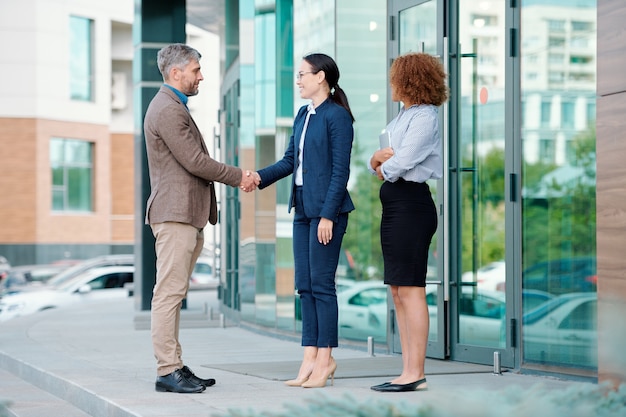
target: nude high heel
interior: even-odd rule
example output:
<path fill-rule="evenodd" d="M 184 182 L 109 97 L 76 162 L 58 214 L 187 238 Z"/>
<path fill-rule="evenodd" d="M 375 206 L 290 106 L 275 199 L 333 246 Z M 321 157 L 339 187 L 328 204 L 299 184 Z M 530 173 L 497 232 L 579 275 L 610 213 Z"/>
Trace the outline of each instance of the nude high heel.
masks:
<path fill-rule="evenodd" d="M 337 366 L 335 359 L 331 357 L 332 362 L 326 374 L 322 375 L 322 377 L 316 380 L 312 380 L 310 379 L 300 385 L 304 388 L 318 388 L 325 387 L 329 376 L 331 379 L 331 387 L 334 383 L 334 374 L 336 370 Z"/>
<path fill-rule="evenodd" d="M 293 387 L 301 386 L 310 379 L 309 378 L 308 376 L 301 379 L 295 379 L 284 381 L 285 385 Z"/>

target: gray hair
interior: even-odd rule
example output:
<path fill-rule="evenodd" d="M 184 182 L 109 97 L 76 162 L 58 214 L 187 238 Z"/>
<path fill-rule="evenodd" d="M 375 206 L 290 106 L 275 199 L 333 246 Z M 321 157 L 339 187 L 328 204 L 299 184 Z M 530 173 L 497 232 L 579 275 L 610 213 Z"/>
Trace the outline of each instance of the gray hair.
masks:
<path fill-rule="evenodd" d="M 181 70 L 193 60 L 199 61 L 202 55 L 195 49 L 187 45 L 179 43 L 175 43 L 164 47 L 157 53 L 157 64 L 163 78 L 166 81 L 172 68 L 180 68 Z"/>

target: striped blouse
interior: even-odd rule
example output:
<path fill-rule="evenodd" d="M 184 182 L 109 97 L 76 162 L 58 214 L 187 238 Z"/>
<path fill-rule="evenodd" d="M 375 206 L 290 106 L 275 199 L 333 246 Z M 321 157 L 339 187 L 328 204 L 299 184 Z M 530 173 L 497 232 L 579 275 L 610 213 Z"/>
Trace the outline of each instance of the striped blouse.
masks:
<path fill-rule="evenodd" d="M 441 178 L 443 169 L 441 143 L 438 124 L 438 108 L 433 105 L 413 105 L 407 109 L 403 107 L 395 118 L 387 125 L 386 129 L 390 134 L 391 147 L 394 151 L 394 155 L 382 164 L 382 172 L 386 181 L 394 182 L 401 178 L 407 181 L 424 182 L 428 180 Z"/>

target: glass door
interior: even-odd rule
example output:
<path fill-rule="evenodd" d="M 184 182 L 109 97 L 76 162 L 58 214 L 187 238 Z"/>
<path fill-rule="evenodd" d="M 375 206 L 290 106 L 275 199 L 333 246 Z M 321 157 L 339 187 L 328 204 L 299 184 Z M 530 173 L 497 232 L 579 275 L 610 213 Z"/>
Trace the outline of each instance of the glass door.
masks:
<path fill-rule="evenodd" d="M 489 364 L 493 363 L 498 353 L 503 366 L 513 366 L 512 348 L 506 344 L 511 331 L 507 325 L 507 254 L 505 250 L 507 215 L 512 199 L 506 199 L 505 187 L 508 179 L 505 152 L 509 147 L 506 133 L 507 103 L 505 99 L 507 54 L 507 3 L 503 0 L 477 1 L 479 0 L 452 2 L 450 13 L 450 83 L 451 89 L 450 112 L 450 232 L 448 236 L 450 245 L 450 357 L 455 360 Z"/>
<path fill-rule="evenodd" d="M 388 54 L 391 59 L 408 52 L 422 52 L 444 58 L 443 0 L 393 0 L 389 2 L 390 12 L 390 38 Z M 438 229 L 431 246 L 426 290 L 430 320 L 429 339 L 427 353 L 429 357 L 442 358 L 446 356 L 446 330 L 445 315 L 446 283 L 443 237 L 447 228 L 444 213 L 445 179 L 428 182 L 440 215 Z M 444 147 L 443 154 L 447 155 L 446 115 L 447 105 L 440 109 L 440 123 Z M 391 345 L 392 351 L 397 353 L 401 352 L 399 336 L 393 318 Z M 389 103 L 389 121 L 399 112 L 399 103 Z M 390 317 L 395 318 L 393 301 L 389 298 Z M 444 59 L 443 65 L 447 65 Z"/>

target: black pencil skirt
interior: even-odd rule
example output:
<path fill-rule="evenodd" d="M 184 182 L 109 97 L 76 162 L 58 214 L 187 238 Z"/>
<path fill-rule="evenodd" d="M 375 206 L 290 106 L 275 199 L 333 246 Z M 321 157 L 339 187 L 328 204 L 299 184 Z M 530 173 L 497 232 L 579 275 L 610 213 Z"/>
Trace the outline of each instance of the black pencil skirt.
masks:
<path fill-rule="evenodd" d="M 381 237 L 381 243 L 384 262 L 384 280 L 385 284 L 397 286 L 414 286 L 425 287 L 429 247 L 433 236 L 437 228 L 437 213 L 428 184 L 408 181 L 400 179 L 394 183 L 385 181 L 380 189 L 380 199 L 382 204 Z"/>

